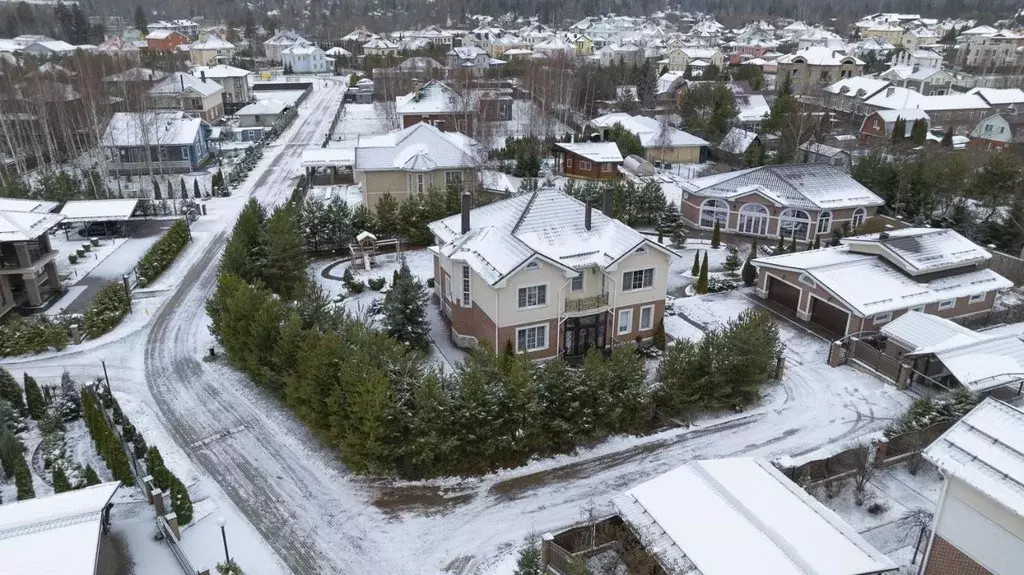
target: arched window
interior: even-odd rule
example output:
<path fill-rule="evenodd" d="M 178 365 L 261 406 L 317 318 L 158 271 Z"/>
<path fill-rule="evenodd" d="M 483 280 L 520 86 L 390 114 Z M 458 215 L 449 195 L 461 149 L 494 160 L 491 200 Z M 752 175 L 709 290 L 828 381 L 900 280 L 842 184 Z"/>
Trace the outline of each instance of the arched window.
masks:
<path fill-rule="evenodd" d="M 855 229 L 861 225 L 865 221 L 866 217 L 866 208 L 857 208 L 853 213 L 851 224 L 851 227 Z"/>
<path fill-rule="evenodd" d="M 832 216 L 831 212 L 827 211 L 824 211 L 819 214 L 817 230 L 817 234 L 825 234 L 830 232 Z"/>
<path fill-rule="evenodd" d="M 809 229 L 810 221 L 808 213 L 802 210 L 792 209 L 786 209 L 780 214 L 779 223 L 780 228 L 779 232 L 781 236 L 788 239 L 794 237 L 798 240 L 806 241 Z"/>
<path fill-rule="evenodd" d="M 742 233 L 756 235 L 766 235 L 769 216 L 766 208 L 759 204 L 749 203 L 742 206 L 739 211 L 738 220 L 738 231 Z"/>
<path fill-rule="evenodd" d="M 728 219 L 729 210 L 728 203 L 723 200 L 711 198 L 706 200 L 701 204 L 700 219 L 700 227 L 713 228 L 717 220 L 721 228 L 726 228 Z"/>

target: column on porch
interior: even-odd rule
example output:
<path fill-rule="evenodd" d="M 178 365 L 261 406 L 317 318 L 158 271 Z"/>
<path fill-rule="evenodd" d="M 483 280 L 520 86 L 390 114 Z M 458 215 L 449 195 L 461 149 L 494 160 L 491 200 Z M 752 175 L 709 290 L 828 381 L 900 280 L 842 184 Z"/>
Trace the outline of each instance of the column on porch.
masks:
<path fill-rule="evenodd" d="M 56 266 L 54 261 L 47 262 L 44 267 L 44 271 L 47 276 L 45 282 L 48 287 L 53 290 L 60 290 L 61 285 Z"/>
<path fill-rule="evenodd" d="M 0 276 L 0 310 L 2 310 L 9 305 L 13 305 L 14 301 L 14 297 L 11 288 L 8 276 Z"/>
<path fill-rule="evenodd" d="M 36 277 L 34 273 L 30 272 L 31 273 L 22 274 L 22 278 L 30 306 L 38 306 L 42 305 L 42 299 Z"/>

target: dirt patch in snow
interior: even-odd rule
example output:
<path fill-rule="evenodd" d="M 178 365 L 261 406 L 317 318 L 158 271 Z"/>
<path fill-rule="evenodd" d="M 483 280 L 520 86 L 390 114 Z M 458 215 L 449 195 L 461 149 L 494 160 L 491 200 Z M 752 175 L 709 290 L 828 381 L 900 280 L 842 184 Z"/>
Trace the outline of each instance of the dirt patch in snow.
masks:
<path fill-rule="evenodd" d="M 373 502 L 377 508 L 392 517 L 396 517 L 404 513 L 415 513 L 429 516 L 445 514 L 457 507 L 474 500 L 475 494 L 463 492 L 459 493 L 440 487 L 425 485 L 397 485 L 384 487 L 379 489 Z"/>

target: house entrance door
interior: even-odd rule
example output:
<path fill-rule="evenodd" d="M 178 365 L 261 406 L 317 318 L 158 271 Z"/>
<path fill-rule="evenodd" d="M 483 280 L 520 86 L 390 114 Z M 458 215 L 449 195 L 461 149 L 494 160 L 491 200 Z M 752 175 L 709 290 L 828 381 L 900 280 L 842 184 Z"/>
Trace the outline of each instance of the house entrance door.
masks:
<path fill-rule="evenodd" d="M 604 349 L 605 345 L 605 319 L 606 314 L 602 312 L 594 315 L 570 318 L 566 321 L 565 328 L 564 354 L 568 356 L 584 355 L 592 348 Z"/>

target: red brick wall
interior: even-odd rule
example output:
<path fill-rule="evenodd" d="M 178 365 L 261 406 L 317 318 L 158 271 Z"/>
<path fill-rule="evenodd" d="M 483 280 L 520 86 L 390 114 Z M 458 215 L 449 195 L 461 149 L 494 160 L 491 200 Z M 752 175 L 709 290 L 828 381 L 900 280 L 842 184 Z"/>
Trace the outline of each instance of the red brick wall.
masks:
<path fill-rule="evenodd" d="M 478 344 L 488 342 L 494 345 L 495 333 L 495 324 L 487 314 L 474 302 L 471 308 L 463 307 L 451 302 L 451 321 L 452 329 L 460 335 L 476 337 Z M 495 347 L 499 350 L 504 348 Z"/>
<path fill-rule="evenodd" d="M 152 51 L 171 52 L 178 46 L 188 43 L 188 38 L 176 32 L 163 39 L 147 39 L 147 49 Z"/>
<path fill-rule="evenodd" d="M 992 573 L 938 535 L 935 535 L 932 546 L 923 575 L 992 575 Z"/>
<path fill-rule="evenodd" d="M 548 345 L 546 349 L 526 353 L 527 357 L 534 360 L 554 357 L 558 353 L 560 337 L 558 330 L 558 323 L 557 319 L 553 318 L 544 322 L 530 322 L 525 324 L 501 327 L 498 331 L 498 339 L 500 343 L 496 347 L 496 351 L 500 352 L 504 350 L 508 341 L 512 342 L 513 349 L 515 349 L 517 328 L 538 325 L 544 323 L 548 323 Z"/>

